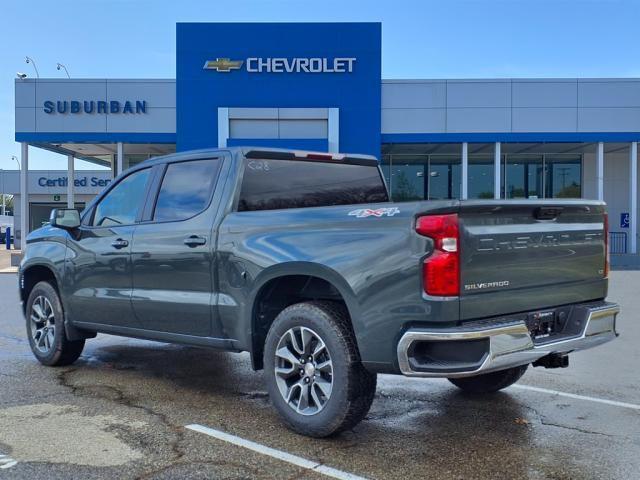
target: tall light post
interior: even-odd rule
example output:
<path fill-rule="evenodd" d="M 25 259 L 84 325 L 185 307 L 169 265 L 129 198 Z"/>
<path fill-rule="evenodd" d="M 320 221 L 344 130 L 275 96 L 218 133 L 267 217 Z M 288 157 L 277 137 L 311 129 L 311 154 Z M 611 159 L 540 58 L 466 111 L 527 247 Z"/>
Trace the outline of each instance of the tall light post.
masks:
<path fill-rule="evenodd" d="M 69 80 L 70 78 L 70 76 L 68 71 L 65 65 L 61 63 L 57 63 L 57 69 L 58 71 L 62 69 L 64 70 L 68 78 Z"/>
<path fill-rule="evenodd" d="M 1 214 L 5 215 L 6 211 L 4 185 L 4 173 L 3 171 L 2 180 L 2 209 L 3 213 Z M 12 154 L 11 158 L 16 161 L 16 162 L 18 166 L 18 171 L 19 173 L 21 169 L 21 165 L 20 162 L 16 156 Z"/>
<path fill-rule="evenodd" d="M 32 64 L 36 73 L 36 76 L 39 80 L 39 73 L 36 65 L 34 60 L 31 57 L 27 56 L 25 58 L 25 62 L 28 64 Z"/>
<path fill-rule="evenodd" d="M 6 215 L 5 197 L 4 180 L 4 170 L 0 169 L 1 180 L 2 190 L 2 216 Z"/>

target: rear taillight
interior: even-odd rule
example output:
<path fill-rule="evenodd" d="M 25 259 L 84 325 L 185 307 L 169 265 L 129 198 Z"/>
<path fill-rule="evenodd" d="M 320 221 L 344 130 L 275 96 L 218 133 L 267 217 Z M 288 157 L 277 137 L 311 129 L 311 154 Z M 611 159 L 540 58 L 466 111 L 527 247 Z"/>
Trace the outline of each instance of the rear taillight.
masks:
<path fill-rule="evenodd" d="M 458 214 L 448 214 L 444 215 L 431 215 L 418 218 L 416 224 L 416 233 L 434 239 L 434 252 L 423 262 L 423 278 L 424 290 L 428 295 L 437 296 L 458 296 L 460 291 L 460 262 Z"/>
<path fill-rule="evenodd" d="M 606 279 L 608 277 L 609 269 L 610 256 L 609 255 L 609 229 L 608 214 L 605 212 L 603 221 L 604 227 L 604 245 L 605 255 L 603 275 Z"/>

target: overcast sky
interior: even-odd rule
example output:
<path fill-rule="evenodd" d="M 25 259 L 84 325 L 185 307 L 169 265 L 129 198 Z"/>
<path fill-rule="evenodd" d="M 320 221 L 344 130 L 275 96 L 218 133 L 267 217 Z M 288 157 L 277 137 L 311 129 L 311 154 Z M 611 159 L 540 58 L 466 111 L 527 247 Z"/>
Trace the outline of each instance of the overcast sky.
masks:
<path fill-rule="evenodd" d="M 56 62 L 65 63 L 73 78 L 175 78 L 175 22 L 180 21 L 266 21 L 381 21 L 383 25 L 383 78 L 619 77 L 640 77 L 640 0 L 423 0 L 419 1 L 347 0 L 201 0 L 5 0 L 0 9 L 0 169 L 18 168 L 11 155 L 19 156 L 19 145 L 14 140 L 14 79 L 17 70 L 35 76 L 32 66 L 24 63 L 25 54 L 35 59 L 42 78 L 63 77 L 56 69 Z M 30 148 L 30 169 L 66 169 L 66 157 Z"/>

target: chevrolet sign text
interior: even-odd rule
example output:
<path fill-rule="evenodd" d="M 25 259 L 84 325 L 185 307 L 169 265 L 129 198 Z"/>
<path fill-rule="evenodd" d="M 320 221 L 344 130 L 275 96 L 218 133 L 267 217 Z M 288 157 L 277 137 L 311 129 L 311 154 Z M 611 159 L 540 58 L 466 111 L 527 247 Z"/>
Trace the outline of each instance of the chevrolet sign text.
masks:
<path fill-rule="evenodd" d="M 247 72 L 252 73 L 352 73 L 356 59 L 355 57 L 345 57 L 325 58 L 321 57 L 307 58 L 297 57 L 293 58 L 279 57 L 250 57 L 245 60 L 232 60 L 229 58 L 218 58 L 206 61 L 203 68 L 209 70 L 215 70 L 219 72 L 228 72 L 241 69 L 243 65 Z"/>

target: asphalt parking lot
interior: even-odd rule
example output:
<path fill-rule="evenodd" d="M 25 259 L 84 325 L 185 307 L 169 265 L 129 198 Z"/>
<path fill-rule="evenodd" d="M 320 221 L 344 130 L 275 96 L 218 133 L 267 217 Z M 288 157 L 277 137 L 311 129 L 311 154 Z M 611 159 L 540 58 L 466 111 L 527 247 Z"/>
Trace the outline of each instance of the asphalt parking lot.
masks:
<path fill-rule="evenodd" d="M 81 359 L 71 367 L 47 368 L 37 363 L 30 353 L 17 296 L 15 274 L 0 274 L 0 479 L 183 478 L 435 478 L 627 479 L 640 477 L 640 324 L 640 271 L 612 272 L 609 297 L 624 308 L 617 324 L 622 337 L 600 348 L 572 355 L 570 368 L 554 370 L 529 369 L 519 384 L 493 396 L 474 397 L 463 394 L 445 380 L 424 380 L 380 375 L 376 399 L 368 417 L 353 430 L 333 439 L 316 440 L 296 435 L 283 426 L 269 404 L 260 373 L 251 371 L 248 356 L 102 335 L 88 342 Z"/>

